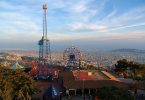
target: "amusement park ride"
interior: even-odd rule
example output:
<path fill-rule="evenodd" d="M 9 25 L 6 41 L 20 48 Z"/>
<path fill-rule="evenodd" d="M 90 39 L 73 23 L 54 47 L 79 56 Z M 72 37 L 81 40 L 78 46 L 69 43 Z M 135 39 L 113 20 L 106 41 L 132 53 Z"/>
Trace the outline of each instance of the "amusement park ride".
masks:
<path fill-rule="evenodd" d="M 48 40 L 47 35 L 47 20 L 46 16 L 47 6 L 45 2 L 43 5 L 43 34 L 42 39 L 38 42 L 39 48 L 39 60 L 40 64 L 41 62 L 45 63 L 49 63 L 47 62 L 51 63 L 51 59 L 50 44 L 50 40 Z"/>
<path fill-rule="evenodd" d="M 59 69 L 55 68 L 54 69 L 52 63 L 51 58 L 50 45 L 50 41 L 47 37 L 47 17 L 46 19 L 47 6 L 45 2 L 43 5 L 43 32 L 42 39 L 38 41 L 39 49 L 39 57 L 38 61 L 32 63 L 32 66 L 31 75 L 37 79 L 46 79 L 51 76 L 56 77 L 58 76 Z M 64 67 L 69 69 L 70 70 L 74 69 L 79 68 L 79 67 L 81 63 L 80 63 L 82 59 L 82 52 L 76 47 L 72 46 L 64 50 L 63 57 L 64 63 Z"/>
<path fill-rule="evenodd" d="M 64 66 L 69 67 L 70 69 L 77 68 L 75 67 L 79 68 L 81 64 L 82 58 L 83 60 L 83 55 L 80 49 L 76 47 L 72 46 L 70 47 L 65 49 L 63 54 Z"/>
<path fill-rule="evenodd" d="M 51 64 L 51 58 L 50 45 L 50 41 L 47 37 L 47 17 L 46 19 L 47 6 L 45 2 L 43 5 L 43 35 L 41 41 L 40 39 L 38 43 L 39 47 L 39 58 L 37 62 L 33 62 L 32 67 L 33 65 L 32 72 L 31 70 L 32 75 L 38 78 L 39 79 L 46 79 L 49 73 L 48 74 L 48 70 L 47 66 L 48 68 Z"/>

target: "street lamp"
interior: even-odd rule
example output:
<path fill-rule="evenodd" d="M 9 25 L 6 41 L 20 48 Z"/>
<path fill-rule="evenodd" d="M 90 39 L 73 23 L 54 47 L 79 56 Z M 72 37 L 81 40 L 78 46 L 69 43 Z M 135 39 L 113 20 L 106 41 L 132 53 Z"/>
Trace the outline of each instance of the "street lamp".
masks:
<path fill-rule="evenodd" d="M 83 99 L 85 100 L 85 92 L 84 94 L 85 90 L 85 86 L 84 82 L 85 84 L 85 79 L 83 79 Z"/>

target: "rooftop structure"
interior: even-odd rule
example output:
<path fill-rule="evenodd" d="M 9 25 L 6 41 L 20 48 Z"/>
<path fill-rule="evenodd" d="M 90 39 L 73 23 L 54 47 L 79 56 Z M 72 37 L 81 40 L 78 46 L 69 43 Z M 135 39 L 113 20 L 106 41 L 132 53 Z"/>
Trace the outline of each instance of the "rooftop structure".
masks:
<path fill-rule="evenodd" d="M 13 70 L 19 69 L 23 69 L 24 67 L 18 63 L 18 62 L 17 60 L 13 66 L 11 66 L 11 69 L 15 69 Z"/>
<path fill-rule="evenodd" d="M 94 70 L 92 74 L 88 72 L 91 72 L 89 71 L 79 71 L 81 72 L 77 71 L 79 72 L 75 71 L 70 71 L 72 72 L 64 72 L 59 75 L 62 77 L 63 77 L 63 84 L 65 88 L 69 90 L 70 89 L 81 89 L 85 88 L 89 89 L 96 88 L 94 89 L 100 88 L 106 86 L 115 86 L 123 88 L 128 88 L 127 84 L 124 83 L 120 81 L 112 75 L 110 74 L 111 75 L 106 75 L 102 72 L 97 71 L 96 73 Z"/>

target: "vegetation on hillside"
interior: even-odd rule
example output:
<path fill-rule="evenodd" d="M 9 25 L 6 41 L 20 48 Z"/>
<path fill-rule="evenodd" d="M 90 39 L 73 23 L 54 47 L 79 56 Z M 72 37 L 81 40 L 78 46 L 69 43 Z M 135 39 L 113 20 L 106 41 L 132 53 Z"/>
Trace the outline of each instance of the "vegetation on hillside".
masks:
<path fill-rule="evenodd" d="M 145 64 L 142 64 L 136 63 L 132 61 L 128 61 L 125 59 L 121 60 L 119 60 L 115 66 L 115 71 L 118 73 L 123 73 L 124 77 L 131 77 L 136 79 L 137 78 L 142 78 L 142 80 L 145 76 Z"/>
<path fill-rule="evenodd" d="M 35 91 L 34 82 L 31 77 L 27 75 L 23 72 L 19 70 L 15 70 L 7 69 L 1 66 L 0 67 L 0 98 L 2 98 L 2 100 L 31 100 L 31 97 L 32 95 Z"/>
<path fill-rule="evenodd" d="M 92 65 L 87 65 L 87 70 L 98 70 L 98 68 L 96 66 Z"/>
<path fill-rule="evenodd" d="M 98 89 L 97 94 L 97 98 L 98 96 L 99 100 L 135 100 L 134 97 L 129 91 L 115 87 L 105 87 Z"/>

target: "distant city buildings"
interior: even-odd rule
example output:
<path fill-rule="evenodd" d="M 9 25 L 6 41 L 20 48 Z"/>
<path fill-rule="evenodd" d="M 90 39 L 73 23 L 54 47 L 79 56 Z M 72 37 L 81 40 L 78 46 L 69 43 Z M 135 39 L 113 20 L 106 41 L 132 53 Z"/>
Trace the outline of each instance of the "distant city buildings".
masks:
<path fill-rule="evenodd" d="M 127 59 L 128 61 L 132 61 L 143 64 L 145 63 L 145 54 L 143 53 L 132 53 L 116 52 L 100 52 L 102 53 L 96 52 L 84 52 L 84 60 L 86 61 L 82 61 L 81 64 L 85 65 L 85 64 L 89 65 L 90 64 L 100 68 L 107 69 L 109 70 L 110 69 L 114 68 L 114 66 L 117 62 L 119 60 L 123 59 Z M 8 60 L 12 61 L 21 60 L 23 59 L 21 57 L 25 55 L 25 56 L 37 58 L 36 59 L 38 58 L 38 55 L 36 51 L 11 51 L 4 53 L 0 53 L 0 57 L 1 61 L 0 63 L 2 63 L 2 64 L 7 66 L 8 64 L 9 66 L 9 62 L 7 62 Z M 61 52 L 52 52 L 52 63 L 58 65 L 64 65 L 63 58 L 63 53 Z"/>

